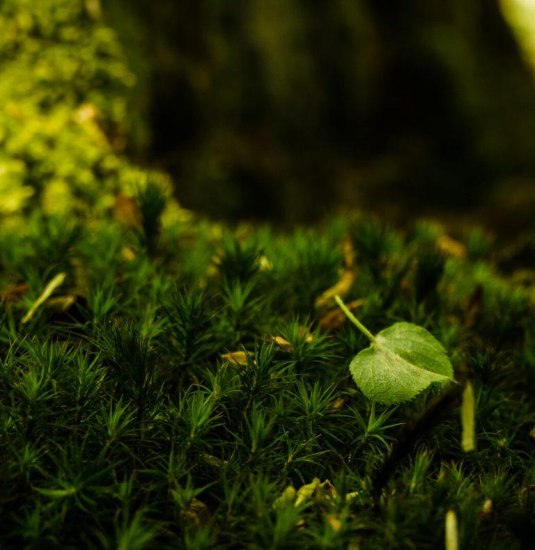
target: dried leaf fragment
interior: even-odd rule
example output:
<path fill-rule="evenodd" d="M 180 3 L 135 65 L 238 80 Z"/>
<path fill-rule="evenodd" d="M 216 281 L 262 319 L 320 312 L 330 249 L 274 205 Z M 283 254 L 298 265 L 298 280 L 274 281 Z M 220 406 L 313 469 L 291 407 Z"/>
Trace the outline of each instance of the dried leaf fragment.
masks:
<path fill-rule="evenodd" d="M 207 523 L 209 519 L 209 512 L 207 506 L 203 502 L 196 498 L 193 498 L 188 507 L 181 512 L 182 516 L 186 519 L 193 522 L 197 527 L 201 527 Z"/>
<path fill-rule="evenodd" d="M 287 340 L 281 336 L 274 336 L 276 337 L 271 337 L 272 341 L 282 349 L 285 351 L 290 352 L 293 350 L 293 347 L 288 340 Z"/>
<path fill-rule="evenodd" d="M 491 499 L 486 499 L 483 504 L 480 514 L 481 517 L 487 517 L 492 513 L 493 507 L 493 503 Z"/>
<path fill-rule="evenodd" d="M 59 273 L 48 283 L 42 293 L 32 305 L 27 313 L 22 320 L 22 324 L 28 323 L 34 316 L 39 307 L 43 305 L 50 297 L 56 289 L 62 285 L 66 277 L 66 273 Z"/>
<path fill-rule="evenodd" d="M 475 421 L 475 401 L 473 387 L 471 382 L 467 380 L 463 393 L 461 409 L 462 435 L 462 440 L 461 445 L 464 452 L 473 452 L 476 448 Z"/>
<path fill-rule="evenodd" d="M 457 516 L 453 510 L 449 510 L 446 514 L 445 521 L 445 550 L 458 550 L 459 545 L 458 540 L 458 531 Z"/>
<path fill-rule="evenodd" d="M 339 410 L 345 405 L 346 401 L 344 398 L 337 398 L 334 402 L 329 405 L 329 409 L 334 410 Z"/>
<path fill-rule="evenodd" d="M 249 355 L 243 351 L 237 351 L 233 352 L 226 353 L 221 355 L 221 358 L 226 361 L 230 364 L 236 366 L 246 366 L 248 363 L 248 359 Z"/>
<path fill-rule="evenodd" d="M 123 194 L 120 194 L 115 197 L 114 208 L 114 214 L 117 220 L 122 224 L 128 227 L 140 227 L 141 221 L 141 213 L 135 199 Z"/>
<path fill-rule="evenodd" d="M 437 240 L 437 245 L 440 250 L 449 256 L 461 259 L 466 256 L 466 247 L 461 243 L 452 238 L 447 235 L 441 235 Z"/>
<path fill-rule="evenodd" d="M 17 283 L 19 284 L 14 284 L 7 287 L 4 290 L 0 291 L 0 301 L 8 303 L 17 301 L 23 294 L 29 290 L 29 285 L 26 283 Z"/>
<path fill-rule="evenodd" d="M 351 289 L 355 280 L 355 253 L 350 239 L 346 238 L 342 243 L 342 247 L 344 259 L 344 269 L 340 278 L 334 285 L 326 290 L 316 299 L 315 304 L 316 309 L 323 309 L 331 305 L 336 295 L 343 297 L 346 296 Z"/>
<path fill-rule="evenodd" d="M 319 324 L 322 330 L 326 332 L 330 332 L 335 330 L 341 327 L 346 321 L 346 317 L 342 311 L 338 308 L 334 308 L 321 317 L 319 321 Z M 349 310 L 354 311 L 360 308 L 364 303 L 364 299 L 359 299 L 350 302 L 346 304 Z"/>
<path fill-rule="evenodd" d="M 284 489 L 283 493 L 274 501 L 273 506 L 275 509 L 284 507 L 288 505 L 293 505 L 295 501 L 297 493 L 296 489 L 291 485 Z"/>
<path fill-rule="evenodd" d="M 327 514 L 325 517 L 328 524 L 334 532 L 338 533 L 341 531 L 343 524 L 342 520 L 341 520 L 339 515 L 333 514 Z"/>

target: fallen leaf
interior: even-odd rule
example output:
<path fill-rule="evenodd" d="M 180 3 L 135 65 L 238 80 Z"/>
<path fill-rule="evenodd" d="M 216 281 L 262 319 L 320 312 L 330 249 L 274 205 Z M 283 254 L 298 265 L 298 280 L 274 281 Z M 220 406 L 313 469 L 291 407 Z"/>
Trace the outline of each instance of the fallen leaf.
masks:
<path fill-rule="evenodd" d="M 485 517 L 489 516 L 492 512 L 493 508 L 493 503 L 491 499 L 486 499 L 483 504 L 480 514 L 481 517 Z"/>
<path fill-rule="evenodd" d="M 350 239 L 346 238 L 342 243 L 342 247 L 344 259 L 344 269 L 340 278 L 334 285 L 325 291 L 316 299 L 315 304 L 316 309 L 323 309 L 331 305 L 336 295 L 343 297 L 346 296 L 351 289 L 355 280 L 355 256 L 353 246 Z"/>
<path fill-rule="evenodd" d="M 344 258 L 344 265 L 346 269 L 354 269 L 355 265 L 355 255 L 354 248 L 352 242 L 350 238 L 347 237 L 343 239 L 342 245 L 342 249 Z"/>
<path fill-rule="evenodd" d="M 458 537 L 458 527 L 457 516 L 453 510 L 448 510 L 445 517 L 445 550 L 458 550 L 459 546 Z"/>
<path fill-rule="evenodd" d="M 460 242 L 455 240 L 447 235 L 441 235 L 437 240 L 437 246 L 441 251 L 450 256 L 460 259 L 466 257 L 466 247 Z"/>
<path fill-rule="evenodd" d="M 197 527 L 201 527 L 207 523 L 209 519 L 209 511 L 207 507 L 203 502 L 194 497 L 188 507 L 181 512 L 182 516 L 186 519 L 193 522 Z"/>
<path fill-rule="evenodd" d="M 462 440 L 461 445 L 464 452 L 473 452 L 476 448 L 475 421 L 475 400 L 472 382 L 467 381 L 464 389 L 461 408 L 462 436 Z"/>
<path fill-rule="evenodd" d="M 48 283 L 42 293 L 32 305 L 22 320 L 22 324 L 28 323 L 34 316 L 39 307 L 43 305 L 50 297 L 56 289 L 62 285 L 66 277 L 66 273 L 59 273 Z"/>
<path fill-rule="evenodd" d="M 297 496 L 297 492 L 295 488 L 291 485 L 284 489 L 283 493 L 275 500 L 273 504 L 273 508 L 277 509 L 278 508 L 282 508 L 289 505 L 293 505 Z"/>
<path fill-rule="evenodd" d="M 343 524 L 341 520 L 339 515 L 333 514 L 327 514 L 325 517 L 327 522 L 333 531 L 337 533 L 341 531 Z"/>
<path fill-rule="evenodd" d="M 453 380 L 453 369 L 445 350 L 438 340 L 425 329 L 411 323 L 399 322 L 376 334 L 370 347 L 364 349 L 355 356 L 350 365 L 350 371 L 358 387 L 368 398 L 386 404 L 397 403 L 411 399 L 434 382 L 445 383 Z"/>
<path fill-rule="evenodd" d="M 273 268 L 273 266 L 271 262 L 265 255 L 261 255 L 259 258 L 258 262 L 259 270 L 263 272 L 267 271 L 271 271 Z"/>
<path fill-rule="evenodd" d="M 121 249 L 121 258 L 127 262 L 133 261 L 136 257 L 135 253 L 131 247 L 125 246 Z"/>
<path fill-rule="evenodd" d="M 141 223 L 141 214 L 138 205 L 134 199 L 123 194 L 120 194 L 115 197 L 114 210 L 114 214 L 117 220 L 124 225 L 130 227 L 139 227 Z"/>
<path fill-rule="evenodd" d="M 63 296 L 59 296 L 55 297 L 49 299 L 47 303 L 47 308 L 59 312 L 65 312 L 69 310 L 77 301 L 78 297 L 75 295 L 67 295 Z"/>
<path fill-rule="evenodd" d="M 0 292 L 0 301 L 7 303 L 14 302 L 18 300 L 23 294 L 29 290 L 29 285 L 26 283 L 19 283 L 8 286 Z"/>
<path fill-rule="evenodd" d="M 290 352 L 294 349 L 291 343 L 285 338 L 281 336 L 275 336 L 271 337 L 271 341 L 277 345 L 286 352 Z M 313 334 L 310 333 L 307 328 L 303 327 L 298 327 L 297 331 L 297 335 L 305 340 L 306 343 L 310 343 L 313 342 L 314 338 Z"/>
<path fill-rule="evenodd" d="M 243 351 L 237 351 L 233 352 L 226 353 L 221 355 L 221 358 L 226 361 L 230 364 L 236 366 L 245 366 L 248 364 L 248 360 L 249 354 Z"/>
<path fill-rule="evenodd" d="M 338 308 L 334 308 L 321 317 L 319 321 L 319 325 L 322 330 L 326 332 L 330 332 L 335 330 L 341 327 L 345 323 L 347 319 L 343 312 Z M 364 299 L 359 299 L 350 302 L 346 304 L 349 310 L 354 311 L 360 308 L 364 303 Z"/>
<path fill-rule="evenodd" d="M 314 478 L 312 482 L 308 484 L 302 486 L 297 492 L 297 497 L 295 502 L 295 506 L 297 507 L 311 499 L 316 489 L 320 486 L 321 482 L 320 482 L 319 478 Z"/>
<path fill-rule="evenodd" d="M 271 338 L 273 342 L 285 351 L 290 352 L 294 349 L 293 348 L 289 341 L 281 336 L 276 336 Z"/>
<path fill-rule="evenodd" d="M 332 410 L 339 410 L 345 405 L 346 401 L 346 400 L 342 398 L 339 398 L 334 401 L 334 402 L 330 404 L 328 408 Z"/>

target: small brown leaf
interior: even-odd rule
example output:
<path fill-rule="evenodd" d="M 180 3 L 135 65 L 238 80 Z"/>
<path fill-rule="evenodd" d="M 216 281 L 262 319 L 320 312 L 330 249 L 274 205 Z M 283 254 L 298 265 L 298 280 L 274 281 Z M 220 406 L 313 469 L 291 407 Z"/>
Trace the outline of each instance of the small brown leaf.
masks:
<path fill-rule="evenodd" d="M 139 227 L 141 223 L 141 214 L 138 205 L 134 199 L 123 194 L 120 194 L 115 197 L 114 210 L 114 214 L 117 220 L 122 224 L 129 227 Z"/>
<path fill-rule="evenodd" d="M 209 520 L 209 511 L 207 507 L 203 502 L 196 498 L 193 498 L 191 502 L 187 508 L 182 511 L 182 516 L 186 519 L 194 523 L 197 527 L 201 527 L 206 524 Z"/>
<path fill-rule="evenodd" d="M 477 285 L 470 297 L 466 306 L 465 312 L 464 324 L 466 328 L 471 328 L 475 324 L 478 317 L 482 309 L 484 302 L 484 290 L 482 285 Z"/>
<path fill-rule="evenodd" d="M 319 321 L 319 324 L 322 330 L 326 332 L 331 332 L 341 327 L 345 323 L 347 319 L 343 312 L 337 307 L 331 310 L 321 317 Z M 352 312 L 360 308 L 364 303 L 364 299 L 359 299 L 348 303 L 347 306 Z"/>
<path fill-rule="evenodd" d="M 18 283 L 9 286 L 0 292 L 0 301 L 2 302 L 9 303 L 14 302 L 21 298 L 23 294 L 29 290 L 29 285 L 26 283 Z"/>
<path fill-rule="evenodd" d="M 337 398 L 334 402 L 330 404 L 328 408 L 332 410 L 339 410 L 345 405 L 346 401 L 345 399 L 341 398 Z"/>

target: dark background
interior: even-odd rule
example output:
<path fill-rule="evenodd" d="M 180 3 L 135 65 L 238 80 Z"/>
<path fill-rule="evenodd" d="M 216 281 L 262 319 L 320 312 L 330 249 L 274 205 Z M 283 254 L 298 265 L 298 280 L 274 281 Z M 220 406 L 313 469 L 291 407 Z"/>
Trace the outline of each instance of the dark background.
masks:
<path fill-rule="evenodd" d="M 267 220 L 286 224 L 314 222 L 345 207 L 376 211 L 400 220 L 424 214 L 453 219 L 476 219 L 505 231 L 517 231 L 532 227 L 535 210 L 535 92 L 533 75 L 497 0 L 327 0 L 180 0 L 114 0 L 108 15 L 123 41 L 139 78 L 136 111 L 148 129 L 131 147 L 130 154 L 147 164 L 167 170 L 176 182 L 176 194 L 183 205 L 217 218 Z"/>

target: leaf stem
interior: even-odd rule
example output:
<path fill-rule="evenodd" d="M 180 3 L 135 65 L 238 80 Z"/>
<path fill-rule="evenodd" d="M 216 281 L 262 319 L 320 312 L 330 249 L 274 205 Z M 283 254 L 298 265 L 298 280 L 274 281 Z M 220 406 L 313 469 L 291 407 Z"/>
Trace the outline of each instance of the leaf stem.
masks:
<path fill-rule="evenodd" d="M 376 339 L 370 331 L 355 317 L 340 297 L 337 294 L 334 298 L 337 304 L 349 320 L 373 343 L 376 343 Z"/>

